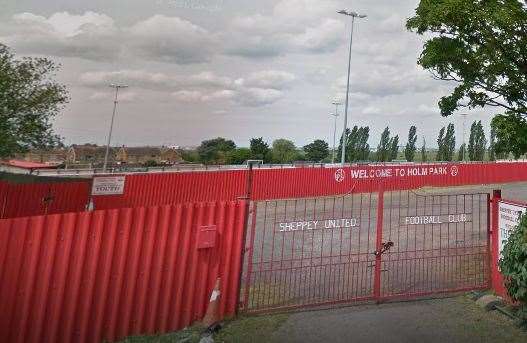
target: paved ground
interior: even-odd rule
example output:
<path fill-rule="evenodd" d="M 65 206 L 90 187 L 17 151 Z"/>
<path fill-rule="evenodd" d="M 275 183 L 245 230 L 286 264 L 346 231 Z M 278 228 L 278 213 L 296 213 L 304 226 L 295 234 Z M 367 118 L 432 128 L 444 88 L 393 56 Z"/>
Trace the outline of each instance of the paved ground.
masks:
<path fill-rule="evenodd" d="M 308 312 L 292 314 L 268 340 L 258 340 L 262 342 L 290 342 L 313 343 L 317 342 L 350 343 L 410 343 L 414 342 L 433 343 L 484 343 L 505 342 L 512 343 L 527 342 L 527 334 L 514 326 L 513 322 L 507 317 L 497 312 L 486 312 L 480 308 L 471 300 L 464 296 L 462 297 L 387 304 L 356 306 L 338 309 Z"/>

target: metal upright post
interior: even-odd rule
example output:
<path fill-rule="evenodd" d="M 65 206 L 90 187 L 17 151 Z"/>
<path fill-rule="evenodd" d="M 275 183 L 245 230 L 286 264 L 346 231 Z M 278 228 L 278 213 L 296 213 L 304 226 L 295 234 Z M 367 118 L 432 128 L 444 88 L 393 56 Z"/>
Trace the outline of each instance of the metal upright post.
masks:
<path fill-rule="evenodd" d="M 124 88 L 128 87 L 127 85 L 111 84 L 110 86 L 111 88 L 115 88 L 115 95 L 113 111 L 112 115 L 110 128 L 107 140 L 104 162 L 103 167 L 103 173 L 106 173 L 109 154 L 109 149 L 113 130 L 114 120 L 116 112 L 118 101 L 118 93 L 120 88 Z"/>
<path fill-rule="evenodd" d="M 355 18 L 366 18 L 366 15 L 361 14 L 351 11 L 342 10 L 337 13 L 352 17 L 351 32 L 349 50 L 348 67 L 347 82 L 346 97 L 345 106 L 344 125 L 342 137 L 342 146 L 341 163 L 344 167 L 345 163 L 346 149 L 347 139 L 346 134 L 348 114 L 349 98 L 350 83 L 351 61 L 352 48 L 353 40 L 354 26 Z"/>

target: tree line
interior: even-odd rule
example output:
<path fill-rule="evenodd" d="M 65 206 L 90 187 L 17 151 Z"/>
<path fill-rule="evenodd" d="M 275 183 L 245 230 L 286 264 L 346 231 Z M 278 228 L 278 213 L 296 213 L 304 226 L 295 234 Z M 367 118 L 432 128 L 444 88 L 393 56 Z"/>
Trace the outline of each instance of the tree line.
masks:
<path fill-rule="evenodd" d="M 462 100 L 468 96 L 472 99 L 470 107 L 490 105 L 507 108 L 507 113 L 496 115 L 492 121 L 490 138 L 486 139 L 481 123 L 474 123 L 471 128 L 471 138 L 467 147 L 462 144 L 456 157 L 455 150 L 454 126 L 449 125 L 440 131 L 437 154 L 433 155 L 423 140 L 419 155 L 417 151 L 417 128 L 410 128 L 406 145 L 401 148 L 399 135 L 392 136 L 389 127 L 385 129 L 374 153 L 369 145 L 370 127 L 356 127 L 346 131 L 346 162 L 377 161 L 383 162 L 404 159 L 411 161 L 418 159 L 422 161 L 437 160 L 451 161 L 455 159 L 476 161 L 486 159 L 492 160 L 506 158 L 511 154 L 517 159 L 527 152 L 527 132 L 525 84 L 517 75 L 514 59 L 506 59 L 504 68 L 491 68 L 492 72 L 513 70 L 513 85 L 499 88 L 503 98 L 508 99 L 509 104 L 499 104 L 496 97 L 489 98 L 478 90 L 486 88 L 474 85 L 474 73 L 487 73 L 488 69 L 475 67 L 470 69 L 468 81 L 462 76 L 468 64 L 456 62 L 463 49 L 453 52 L 441 46 L 450 39 L 440 39 L 435 38 L 431 41 L 440 45 L 428 44 L 419 62 L 424 68 L 438 73 L 441 78 L 450 80 L 452 75 L 461 75 L 460 86 L 452 95 L 444 97 L 439 105 L 444 116 L 452 115 L 462 104 Z M 7 158 L 32 149 L 44 149 L 60 146 L 62 138 L 53 133 L 52 119 L 60 113 L 69 100 L 68 88 L 54 79 L 59 66 L 47 58 L 17 58 L 8 47 L 0 44 L 0 158 Z M 318 139 L 303 147 L 297 148 L 293 142 L 280 138 L 270 145 L 261 138 L 253 138 L 250 148 L 237 148 L 233 141 L 223 138 L 217 138 L 203 142 L 197 151 L 183 152 L 185 160 L 206 163 L 239 163 L 248 159 L 259 159 L 269 163 L 286 163 L 298 160 L 320 161 L 329 162 L 330 149 L 326 141 Z M 421 33 L 429 30 L 428 16 L 421 17 L 429 6 L 444 6 L 440 3 L 422 2 L 415 18 L 409 20 L 408 27 Z M 492 74 L 489 80 L 493 82 L 508 82 L 512 79 Z M 445 60 L 461 70 L 443 67 Z M 526 9 L 522 8 L 516 14 L 527 15 Z M 474 58 L 474 52 L 469 48 L 465 53 Z M 515 42 L 517 41 L 500 39 L 492 42 Z M 490 21 L 499 27 L 503 22 L 494 22 L 495 16 Z M 491 53 L 488 57 L 504 59 Z M 478 63 L 487 63 L 484 58 L 478 59 Z M 464 16 L 456 16 L 459 20 L 464 21 Z M 526 40 L 520 40 L 518 44 L 525 44 Z M 342 151 L 342 138 L 338 150 Z"/>
<path fill-rule="evenodd" d="M 471 124 L 468 146 L 461 144 L 456 154 L 456 148 L 455 127 L 452 123 L 440 129 L 437 139 L 437 150 L 427 149 L 426 141 L 423 137 L 421 147 L 417 147 L 418 137 L 417 126 L 411 126 L 408 132 L 406 144 L 402 145 L 399 135 L 392 135 L 389 127 L 384 128 L 378 144 L 374 152 L 370 146 L 370 129 L 367 125 L 362 127 L 356 126 L 346 130 L 346 162 L 381 162 L 404 161 L 412 162 L 443 161 L 481 161 L 507 158 L 508 154 L 499 150 L 496 140 L 496 132 L 493 127 L 488 141 L 481 121 L 475 121 Z M 311 143 L 299 148 L 292 141 L 285 139 L 276 139 L 270 145 L 261 137 L 251 139 L 249 147 L 237 147 L 234 141 L 220 137 L 203 141 L 197 149 L 190 151 L 186 150 L 182 151 L 183 158 L 189 162 L 197 162 L 207 164 L 241 164 L 249 160 L 260 160 L 266 163 L 291 163 L 297 161 L 322 162 L 326 163 L 331 162 L 331 156 L 333 152 L 328 143 L 321 139 L 316 139 Z M 339 162 L 342 151 L 343 136 L 336 151 L 336 162 Z"/>

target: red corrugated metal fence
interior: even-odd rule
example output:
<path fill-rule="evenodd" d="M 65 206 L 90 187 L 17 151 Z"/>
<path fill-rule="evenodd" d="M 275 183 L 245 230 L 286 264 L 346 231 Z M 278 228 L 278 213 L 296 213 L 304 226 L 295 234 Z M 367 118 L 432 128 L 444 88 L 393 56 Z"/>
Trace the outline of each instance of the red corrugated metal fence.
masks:
<path fill-rule="evenodd" d="M 237 170 L 235 171 L 221 171 L 187 172 L 144 174 L 131 174 L 126 176 L 125 192 L 123 195 L 95 196 L 94 201 L 97 209 L 103 209 L 142 206 L 150 206 L 188 202 L 221 201 L 227 201 L 236 200 L 246 194 L 246 170 Z"/>
<path fill-rule="evenodd" d="M 221 316 L 235 313 L 240 269 L 245 210 L 245 202 L 231 202 L 184 204 L 172 206 L 97 211 L 0 220 L 0 342 L 90 342 L 113 341 L 129 335 L 158 333 L 176 330 L 202 318 L 216 277 L 221 277 Z M 217 243 L 214 248 L 197 249 L 198 231 L 202 225 L 217 225 Z"/>
<path fill-rule="evenodd" d="M 435 163 L 428 164 L 380 165 L 369 165 L 340 168 L 308 168 L 254 169 L 252 200 L 264 200 L 339 195 L 351 193 L 376 191 L 380 180 L 385 184 L 387 190 L 400 190 L 415 189 L 426 186 L 445 187 L 468 185 L 489 184 L 527 181 L 527 163 L 523 162 L 513 163 L 473 163 L 465 164 L 451 163 L 447 164 Z M 232 201 L 243 197 L 246 192 L 248 170 L 232 170 L 224 171 L 182 172 L 126 175 L 124 195 L 94 196 L 95 209 L 108 209 L 144 206 L 154 206 L 190 202 L 217 201 Z M 52 213 L 59 213 L 82 210 L 88 201 L 89 181 L 22 185 L 15 185 L 15 190 L 4 191 L 0 182 L 0 215 L 5 218 Z M 47 206 L 43 201 L 50 193 L 53 200 Z"/>
<path fill-rule="evenodd" d="M 90 191 L 90 181 L 66 182 L 26 183 L 12 183 L 0 180 L 0 218 L 9 218 L 50 214 L 81 211 L 84 210 L 87 204 Z"/>
<path fill-rule="evenodd" d="M 464 185 L 488 184 L 527 181 L 527 163 L 485 163 L 463 164 L 453 163 L 447 164 L 434 163 L 430 164 L 380 165 L 369 165 L 340 168 L 298 168 L 276 169 L 254 169 L 252 200 L 265 200 L 335 195 L 360 192 L 375 192 L 378 188 L 378 182 L 382 180 L 387 190 L 401 190 L 414 189 L 426 186 L 446 187 Z M 205 201 L 234 200 L 246 195 L 247 170 L 230 171 L 191 172 L 127 175 L 124 195 L 94 197 L 96 209 L 100 209 L 167 204 L 189 201 Z M 340 178 L 335 178 L 339 172 Z"/>

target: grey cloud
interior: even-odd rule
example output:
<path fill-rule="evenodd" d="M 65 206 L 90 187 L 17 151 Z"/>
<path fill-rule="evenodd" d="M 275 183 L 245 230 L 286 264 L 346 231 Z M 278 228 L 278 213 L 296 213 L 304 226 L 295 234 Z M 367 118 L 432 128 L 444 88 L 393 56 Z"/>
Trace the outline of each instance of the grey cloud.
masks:
<path fill-rule="evenodd" d="M 130 53 L 139 55 L 147 59 L 165 62 L 184 64 L 204 62 L 209 61 L 217 48 L 216 43 L 208 31 L 188 21 L 175 17 L 169 17 L 162 15 L 157 15 L 137 23 L 125 31 L 127 37 L 126 48 L 130 49 Z"/>
<path fill-rule="evenodd" d="M 209 61 L 217 49 L 216 40 L 208 31 L 188 21 L 175 17 L 169 17 L 162 15 L 156 15 L 136 23 L 129 27 L 117 27 L 113 19 L 103 14 L 88 12 L 81 15 L 75 15 L 64 12 L 54 14 L 47 18 L 29 13 L 25 13 L 14 15 L 11 21 L 0 25 L 0 37 L 8 44 L 25 53 L 43 54 L 66 57 L 77 57 L 90 60 L 105 61 L 123 57 L 181 64 L 200 63 Z"/>
<path fill-rule="evenodd" d="M 283 90 L 289 87 L 296 77 L 293 73 L 277 70 L 264 70 L 252 73 L 245 77 L 239 78 L 234 81 L 228 77 L 218 75 L 212 72 L 205 72 L 189 75 L 180 75 L 164 73 L 153 73 L 142 70 L 122 70 L 118 71 L 109 71 L 85 72 L 79 76 L 80 84 L 88 87 L 99 88 L 112 82 L 124 83 L 137 88 L 151 89 L 160 92 L 169 92 L 173 99 L 186 103 L 200 103 L 216 101 L 222 101 L 249 107 L 257 107 L 269 105 L 276 102 L 282 98 L 284 94 Z M 95 98 L 101 96 L 96 94 Z"/>
<path fill-rule="evenodd" d="M 296 78 L 294 74 L 288 72 L 276 70 L 267 70 L 265 71 L 261 71 L 250 74 L 246 79 L 239 79 L 235 81 L 237 85 L 242 86 L 254 87 L 259 88 L 278 89 L 282 89 L 288 87 Z"/>
<path fill-rule="evenodd" d="M 352 74 L 352 86 L 350 90 L 351 93 L 365 94 L 372 96 L 383 97 L 410 93 L 414 94 L 432 92 L 438 89 L 439 84 L 431 78 L 429 74 L 415 67 L 409 70 L 400 68 L 379 65 L 375 68 L 358 70 Z M 344 76 L 338 79 L 334 87 L 337 93 L 345 93 L 347 78 Z"/>
<path fill-rule="evenodd" d="M 319 54 L 335 51 L 343 42 L 344 23 L 340 20 L 335 19 L 335 10 L 337 2 L 333 1 L 301 0 L 282 0 L 275 5 L 272 15 L 267 15 L 258 14 L 233 20 L 230 30 L 224 33 L 224 37 L 235 37 L 231 40 L 225 40 L 229 43 L 225 50 L 227 54 L 256 58 L 273 57 L 293 53 L 304 53 Z"/>

